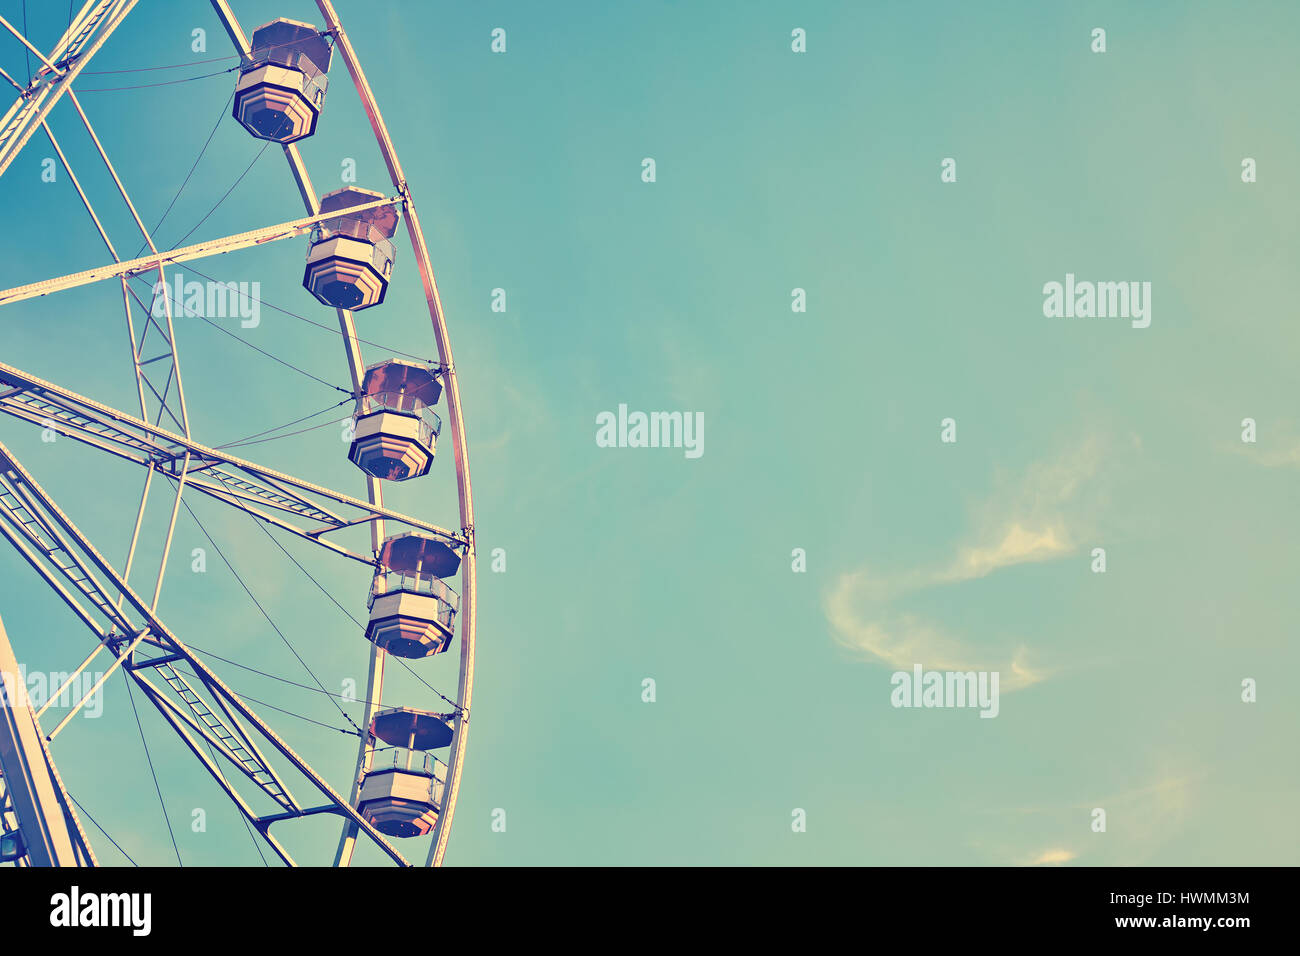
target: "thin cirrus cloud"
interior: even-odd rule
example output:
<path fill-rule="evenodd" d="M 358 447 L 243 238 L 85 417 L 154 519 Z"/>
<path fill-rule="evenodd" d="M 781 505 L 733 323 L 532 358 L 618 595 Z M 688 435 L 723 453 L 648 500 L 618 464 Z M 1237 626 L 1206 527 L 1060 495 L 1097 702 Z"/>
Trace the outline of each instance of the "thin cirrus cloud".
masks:
<path fill-rule="evenodd" d="M 1253 441 L 1240 440 L 1236 438 L 1219 442 L 1219 449 L 1230 454 L 1246 457 L 1262 467 L 1271 468 L 1300 467 L 1300 442 L 1294 420 L 1267 421 L 1262 429 L 1252 435 Z M 1242 429 L 1252 420 L 1242 419 Z"/>
<path fill-rule="evenodd" d="M 1142 785 L 1079 802 L 1002 809 L 989 812 L 1009 817 L 998 837 L 980 836 L 970 844 L 986 853 L 1000 865 L 1029 866 L 1063 865 L 1083 858 L 1090 865 L 1144 865 L 1182 835 L 1191 822 L 1205 772 L 1184 764 L 1157 767 Z M 1107 830 L 1102 832 L 1093 831 L 1094 815 L 1097 808 L 1106 811 Z"/>
<path fill-rule="evenodd" d="M 1283 467 L 1300 467 L 1300 442 L 1293 442 L 1284 447 L 1273 449 L 1257 449 L 1256 445 L 1240 442 L 1235 442 L 1228 446 L 1233 453 L 1245 455 L 1264 467 L 1272 468 Z"/>
<path fill-rule="evenodd" d="M 1000 478 L 989 497 L 972 511 L 973 531 L 967 542 L 958 546 L 952 558 L 931 567 L 881 573 L 866 567 L 838 576 L 827 595 L 823 608 L 838 642 L 897 669 L 910 669 L 915 663 L 932 670 L 1000 670 L 1003 693 L 1044 681 L 1051 671 L 1031 662 L 1031 651 L 1023 643 L 993 651 L 972 645 L 965 637 L 896 607 L 900 600 L 915 592 L 980 579 L 1007 567 L 1056 559 L 1077 551 L 1099 501 L 1096 486 L 1103 444 L 1095 438 L 1080 443 L 1051 460 L 1034 463 L 1017 476 Z"/>
<path fill-rule="evenodd" d="M 1027 861 L 1027 865 L 1034 866 L 1062 865 L 1075 859 L 1078 855 L 1070 850 L 1059 848 L 1053 848 L 1041 852 Z"/>

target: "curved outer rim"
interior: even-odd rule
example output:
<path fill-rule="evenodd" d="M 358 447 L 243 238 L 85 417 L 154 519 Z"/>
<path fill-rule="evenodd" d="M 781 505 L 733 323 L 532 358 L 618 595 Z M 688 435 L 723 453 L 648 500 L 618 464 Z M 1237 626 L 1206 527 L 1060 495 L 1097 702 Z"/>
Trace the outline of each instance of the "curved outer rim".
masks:
<path fill-rule="evenodd" d="M 443 375 L 458 486 L 461 526 L 469 543 L 462 564 L 462 597 L 460 613 L 461 651 L 457 697 L 459 712 L 454 721 L 444 800 L 426 862 L 429 867 L 442 865 L 458 795 L 461 769 L 468 740 L 468 714 L 472 698 L 476 613 L 476 581 L 472 494 L 458 384 L 440 298 L 419 219 L 400 164 L 377 103 L 350 42 L 329 0 L 316 0 L 329 32 L 334 36 L 365 111 L 395 188 L 403 196 L 405 219 L 426 296 Z M 386 656 L 380 649 L 371 647 L 365 720 L 367 728 L 380 704 Z M 348 365 L 357 391 L 364 368 L 350 310 L 337 310 L 347 352 Z M 314 214 L 319 203 L 295 143 L 282 146 L 306 207 Z M 247 52 L 248 41 L 226 0 L 209 0 L 241 54 Z M 356 805 L 362 773 L 374 749 L 368 737 L 362 737 L 352 784 L 351 802 Z M 345 824 L 336 856 L 335 865 L 349 865 L 355 845 L 356 828 Z M 372 544 L 377 552 L 384 537 L 383 520 L 371 521 Z M 372 504 L 382 501 L 382 482 L 368 477 L 367 485 Z"/>
<path fill-rule="evenodd" d="M 443 805 L 425 865 L 440 866 L 444 857 L 458 795 L 462 767 L 468 740 L 468 722 L 465 718 L 471 708 L 474 662 L 476 613 L 476 549 L 468 456 L 457 377 L 441 302 L 419 219 L 402 169 L 378 105 L 348 37 L 330 0 L 316 0 L 329 32 L 333 34 L 366 113 L 394 185 L 405 198 L 405 221 L 420 272 L 444 376 L 446 401 L 457 476 L 461 524 L 469 542 L 462 565 L 461 648 L 457 699 L 459 710 L 454 722 Z"/>
<path fill-rule="evenodd" d="M 372 92 L 330 0 L 317 0 L 317 4 L 340 48 L 394 184 L 404 200 L 407 226 L 424 288 L 443 372 L 458 486 L 461 522 L 467 548 L 462 562 L 461 647 L 457 703 L 443 804 L 425 865 L 442 865 L 458 794 L 461 769 L 468 740 L 468 715 L 472 696 L 476 608 L 475 549 L 472 496 L 458 384 L 442 308 L 422 230 L 398 158 Z M 306 206 L 314 213 L 318 204 L 305 168 L 293 143 L 283 146 Z M 362 371 L 358 344 L 350 311 L 338 310 L 354 384 L 360 390 L 358 378 Z M 242 54 L 249 45 L 225 0 L 209 0 Z M 371 654 L 371 681 L 377 691 L 382 682 L 383 652 Z M 373 518 L 370 523 L 376 552 L 382 539 L 383 518 Z M 382 497 L 380 482 L 368 478 L 371 504 L 379 504 Z M 367 727 L 373 716 L 379 693 L 367 695 Z M 370 751 L 369 740 L 363 737 L 357 777 Z M 136 3 L 131 0 L 115 19 L 114 28 Z M 112 30 L 108 30 L 95 42 L 92 53 L 105 41 Z M 89 59 L 88 55 L 73 71 L 74 76 Z M 356 778 L 351 805 L 356 805 Z M 319 781 L 322 788 L 333 795 L 325 782 Z M 179 489 L 175 508 L 179 508 Z"/>

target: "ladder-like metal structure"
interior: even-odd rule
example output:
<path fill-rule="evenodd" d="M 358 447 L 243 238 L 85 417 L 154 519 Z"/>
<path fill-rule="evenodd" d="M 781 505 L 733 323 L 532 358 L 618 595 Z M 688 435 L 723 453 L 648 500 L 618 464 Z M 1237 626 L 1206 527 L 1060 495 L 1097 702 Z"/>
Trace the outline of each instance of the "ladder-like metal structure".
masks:
<path fill-rule="evenodd" d="M 70 520 L 4 444 L 0 442 L 0 530 L 48 583 L 67 594 L 61 578 L 90 599 L 94 612 L 81 607 L 81 615 L 101 644 L 66 680 L 68 685 L 106 649 L 141 689 L 239 809 L 285 863 L 294 864 L 289 852 L 268 832 L 271 822 L 321 812 L 335 812 L 350 820 L 397 864 L 408 865 L 403 856 L 211 671 L 201 659 L 177 638 Z M 254 741 L 256 735 L 283 757 L 327 802 L 322 806 L 306 808 L 291 795 L 284 781 Z M 220 768 L 212 754 L 220 756 L 275 803 L 274 814 L 258 812 Z M 170 694 L 146 678 L 149 670 L 155 671 Z M 135 653 L 142 644 L 160 652 L 138 658 Z M 185 664 L 194 681 L 186 680 L 176 665 Z"/>
<path fill-rule="evenodd" d="M 95 859 L 46 746 L 4 626 L 0 620 L 0 859 L 34 866 L 94 866 Z"/>
<path fill-rule="evenodd" d="M 358 729 L 357 769 L 347 798 L 336 792 L 307 764 L 156 615 L 182 494 L 192 490 L 350 560 L 375 568 L 387 521 L 438 537 L 463 554 L 459 680 L 445 798 L 425 863 L 439 866 L 445 853 L 467 741 L 475 642 L 475 546 L 467 451 L 455 365 L 424 235 L 387 128 L 354 50 L 329 0 L 317 0 L 328 33 L 341 53 L 391 176 L 395 195 L 324 215 L 296 145 L 282 147 L 307 213 L 306 217 L 168 251 L 157 248 L 73 90 L 73 82 L 133 8 L 138 0 L 87 0 L 48 57 L 1 16 L 0 26 L 18 38 L 42 65 L 25 86 L 4 75 L 18 96 L 0 120 L 0 175 L 39 129 L 48 137 L 113 261 L 101 267 L 0 291 L 0 306 L 108 279 L 120 285 L 140 409 L 129 414 L 0 362 L 0 412 L 144 468 L 143 489 L 125 560 L 120 567 L 107 561 L 5 445 L 0 442 L 0 534 L 73 612 L 95 639 L 95 647 L 59 690 L 63 691 L 96 660 L 112 659 L 99 684 L 119 670 L 140 690 L 282 861 L 293 866 L 292 856 L 270 832 L 274 823 L 324 813 L 336 814 L 344 823 L 334 863 L 348 866 L 359 839 L 367 840 L 400 866 L 409 862 L 357 811 L 358 785 L 376 747 L 369 728 L 382 696 L 385 651 L 371 644 L 364 726 Z M 365 499 L 332 490 L 201 444 L 191 436 L 165 271 L 171 265 L 305 234 L 323 220 L 389 205 L 402 208 L 428 306 L 446 395 L 460 504 L 460 528 L 447 529 L 385 507 L 380 480 L 367 476 Z M 39 723 L 47 707 L 13 709 L 0 733 L 0 860 L 27 865 L 93 865 L 94 859 L 47 747 L 90 698 L 89 693 L 46 734 Z M 144 241 L 133 259 L 120 256 L 45 118 L 64 97 L 73 105 Z M 130 584 L 151 487 L 157 476 L 176 488 L 150 600 Z M 361 394 L 365 367 L 351 311 L 337 310 L 353 395 Z M 249 54 L 249 40 L 225 0 L 209 0 L 240 55 Z M 364 525 L 369 529 L 370 554 L 339 544 L 335 533 Z M 153 301 L 146 304 L 131 284 L 147 276 L 153 283 Z M 290 777 L 318 798 L 314 805 L 297 799 L 287 783 Z M 0 627 L 0 666 L 13 657 Z M 138 330 L 133 303 L 145 316 Z"/>

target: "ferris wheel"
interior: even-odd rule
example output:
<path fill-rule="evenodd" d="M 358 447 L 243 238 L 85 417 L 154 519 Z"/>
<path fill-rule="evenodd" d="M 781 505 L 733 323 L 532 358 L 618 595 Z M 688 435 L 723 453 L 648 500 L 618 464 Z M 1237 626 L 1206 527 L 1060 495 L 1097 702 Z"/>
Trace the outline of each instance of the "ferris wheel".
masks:
<path fill-rule="evenodd" d="M 256 835 L 283 862 L 351 864 L 357 845 L 369 844 L 398 865 L 442 865 L 451 828 L 468 740 L 475 648 L 475 553 L 473 503 L 457 373 L 429 253 L 409 185 L 365 72 L 330 0 L 316 0 L 321 22 L 276 19 L 248 32 L 225 0 L 210 1 L 239 58 L 227 118 L 283 154 L 306 213 L 302 217 L 184 246 L 159 248 L 76 94 L 77 78 L 137 5 L 137 0 L 88 0 L 51 51 L 43 51 L 6 18 L 0 21 L 40 65 L 26 83 L 0 70 L 16 97 L 0 123 L 0 177 L 34 135 L 47 136 L 111 260 L 96 268 L 0 290 L 0 306 L 104 282 L 124 309 L 137 404 L 124 409 L 0 361 L 0 411 L 11 419 L 0 433 L 0 535 L 91 634 L 86 658 L 69 664 L 62 690 L 97 680 L 57 723 L 45 714 L 51 704 L 26 700 L 8 638 L 0 626 L 0 674 L 6 674 L 0 731 L 0 859 L 20 865 L 97 865 L 83 817 L 55 767 L 56 739 L 93 693 L 115 674 L 153 707 Z M 370 657 L 353 779 L 337 789 L 208 664 L 182 626 L 169 626 L 157 610 L 179 519 L 199 497 L 252 517 L 270 539 L 307 542 L 322 560 L 366 565 L 373 578 L 356 634 L 356 654 Z M 348 378 L 347 458 L 360 474 L 350 492 L 240 457 L 192 432 L 174 323 L 185 311 L 168 284 L 172 267 L 225 253 L 305 238 L 304 300 L 335 310 Z M 92 542 L 71 504 L 58 502 L 5 440 L 10 432 L 33 427 L 55 431 L 103 455 L 139 465 L 140 494 L 129 541 Z M 341 58 L 392 180 L 383 191 L 352 185 L 318 196 L 297 145 L 330 121 L 327 103 L 345 95 L 329 83 L 331 64 Z M 403 268 L 419 272 L 438 360 L 363 354 L 353 313 L 382 308 L 391 282 Z M 139 233 L 112 237 L 45 119 L 60 100 L 77 115 Z M 413 671 L 442 653 L 458 659 L 455 696 L 434 710 L 383 702 L 385 666 L 395 660 Z M 435 521 L 384 505 L 387 483 L 419 482 L 440 465 L 454 467 L 459 515 Z M 278 834 L 299 820 L 334 816 L 342 829 L 316 860 L 296 859 Z M 166 517 L 162 541 L 147 533 L 149 509 Z M 445 422 L 454 461 L 435 457 Z M 138 242 L 148 251 L 127 259 L 127 244 Z M 20 592 L 7 588 L 0 615 Z M 368 529 L 369 549 L 352 540 Z M 109 560 L 126 544 L 124 562 Z"/>

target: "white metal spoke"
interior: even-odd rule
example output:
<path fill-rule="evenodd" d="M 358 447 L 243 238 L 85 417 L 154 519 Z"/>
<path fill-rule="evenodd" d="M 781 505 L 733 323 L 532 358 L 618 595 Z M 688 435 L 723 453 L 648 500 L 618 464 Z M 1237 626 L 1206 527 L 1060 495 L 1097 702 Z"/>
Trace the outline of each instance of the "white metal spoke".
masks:
<path fill-rule="evenodd" d="M 0 120 L 0 175 L 39 129 L 44 131 L 113 263 L 0 291 L 0 306 L 112 279 L 120 285 L 140 414 L 124 412 L 0 362 L 0 412 L 146 469 L 122 570 L 109 563 L 15 458 L 0 443 L 0 533 L 89 630 L 96 645 L 59 689 L 64 691 L 107 651 L 108 669 L 33 749 L 57 782 L 46 742 L 57 737 L 118 669 L 135 685 L 281 861 L 292 866 L 296 860 L 269 831 L 277 823 L 328 812 L 343 822 L 334 864 L 349 865 L 359 841 L 368 841 L 399 866 L 411 865 L 377 827 L 392 825 L 372 808 L 361 813 L 362 786 L 381 740 L 370 732 L 382 698 L 387 654 L 376 637 L 366 644 L 369 662 L 363 726 L 339 708 L 358 736 L 356 768 L 347 797 L 335 790 L 206 666 L 157 615 L 183 496 L 196 493 L 248 514 L 278 546 L 276 528 L 372 569 L 380 569 L 388 523 L 443 541 L 460 555 L 462 586 L 456 622 L 460 644 L 457 699 L 450 720 L 450 756 L 430 769 L 442 787 L 419 830 L 429 841 L 426 865 L 441 866 L 454 814 L 467 744 L 474 669 L 476 579 L 473 504 L 457 374 L 427 245 L 402 169 L 372 90 L 330 0 L 316 0 L 325 29 L 292 26 L 326 55 L 341 55 L 396 190 L 394 195 L 323 213 L 297 143 L 280 144 L 306 213 L 304 218 L 160 251 L 72 86 L 139 0 L 87 0 L 53 49 L 45 52 L 0 16 L 0 33 L 12 33 L 41 64 L 25 84 L 0 71 L 18 95 Z M 391 206 L 404 215 L 438 350 L 438 366 L 428 363 L 445 397 L 459 501 L 459 523 L 453 531 L 384 506 L 383 482 L 360 460 L 367 495 L 361 499 L 196 442 L 191 430 L 177 347 L 166 267 L 304 235 L 329 219 L 350 217 Z M 123 261 L 71 160 L 46 121 L 51 110 L 66 94 L 142 237 L 148 253 Z M 353 398 L 362 397 L 371 381 L 351 310 L 335 309 Z M 138 550 L 156 473 L 175 485 L 157 554 Z M 208 0 L 242 58 L 252 55 L 251 44 L 226 0 Z M 285 763 L 325 799 L 319 807 L 302 804 L 287 788 Z M 94 865 L 89 844 L 71 812 L 70 847 L 62 858 Z M 0 774 L 0 828 L 19 826 L 7 781 Z M 132 569 L 148 558 L 152 588 L 130 585 Z M 237 104 L 235 118 L 258 137 L 265 131 Z M 370 552 L 355 551 L 338 542 L 358 539 L 367 525 Z M 153 303 L 136 291 L 134 281 L 156 282 Z M 69 799 L 59 782 L 51 801 L 67 808 Z M 159 293 L 167 310 L 165 321 L 154 315 Z M 261 51 L 268 42 L 261 27 L 253 39 Z M 349 454 L 365 457 L 364 445 Z"/>
<path fill-rule="evenodd" d="M 350 207 L 199 243 L 177 249 L 105 265 L 100 267 L 0 291 L 0 305 L 30 299 L 112 278 L 131 276 L 163 266 L 231 252 L 309 233 L 318 223 L 325 220 L 402 202 L 402 197 L 397 196 Z"/>
<path fill-rule="evenodd" d="M 221 464 L 245 473 L 248 478 L 231 480 L 263 489 L 263 497 L 269 502 L 278 497 L 282 505 L 301 514 L 306 512 L 294 500 L 270 487 L 255 483 L 258 478 L 358 509 L 372 517 L 385 517 L 425 531 L 460 545 L 468 543 L 465 536 L 421 520 L 244 460 L 186 438 L 39 379 L 4 363 L 0 363 L 0 379 L 18 387 L 19 392 L 35 391 L 41 399 L 88 418 L 96 425 L 114 424 L 94 430 L 87 427 L 90 436 L 123 446 L 138 447 L 141 441 L 151 446 L 153 461 L 173 464 L 189 451 L 194 463 L 187 469 L 190 474 Z M 22 403 L 18 393 L 0 394 L 0 412 Z M 316 517 L 340 529 L 346 524 L 321 509 L 314 509 Z M 119 442 L 113 432 L 126 432 L 129 438 Z M 142 465 L 150 458 L 135 459 Z M 69 434 L 80 430 L 69 427 Z"/>
<path fill-rule="evenodd" d="M 148 629 L 141 629 L 117 656 L 107 670 L 102 673 L 89 690 L 84 693 L 82 697 L 64 716 L 60 721 L 46 736 L 47 741 L 52 741 L 68 724 L 85 705 L 90 702 L 108 680 L 135 650 L 141 641 L 148 633 Z M 66 683 L 60 691 L 67 687 Z"/>
<path fill-rule="evenodd" d="M 2 16 L 0 16 L 0 26 L 2 26 L 22 43 L 26 49 L 35 55 L 45 65 L 48 70 L 58 73 L 63 72 L 48 60 L 42 52 L 29 42 L 25 36 Z"/>
<path fill-rule="evenodd" d="M 24 822 L 25 850 L 34 865 L 76 865 L 76 817 L 66 810 L 69 800 L 41 738 L 40 729 L 18 676 L 20 672 L 2 622 L 0 622 L 0 710 L 0 768 L 6 781 L 6 802 L 12 805 L 18 819 Z"/>
<path fill-rule="evenodd" d="M 386 651 L 371 643 L 369 650 L 369 660 L 365 710 L 350 798 L 350 802 L 355 805 L 359 796 L 362 768 L 366 765 L 374 750 L 374 743 L 368 731 L 375 714 L 381 706 Z M 354 393 L 361 394 L 365 368 L 351 310 L 337 309 L 337 314 L 343 339 L 345 356 Z M 283 151 L 308 215 L 319 213 L 319 202 L 296 144 L 285 144 Z M 211 0 L 212 5 L 239 54 L 246 57 L 250 51 L 248 40 L 225 0 Z M 350 864 L 356 841 L 356 828 L 349 820 L 345 825 L 335 857 L 335 865 L 346 866 Z M 378 552 L 384 537 L 384 523 L 381 517 L 363 519 L 370 524 L 372 552 Z M 382 482 L 368 474 L 365 479 L 368 498 L 372 505 L 383 505 Z"/>
<path fill-rule="evenodd" d="M 138 622 L 126 632 L 134 634 L 136 630 L 146 630 L 161 648 L 174 657 L 159 660 L 169 665 L 172 659 L 183 660 L 194 672 L 208 693 L 223 700 L 222 706 L 229 707 L 251 726 L 329 801 L 342 813 L 356 821 L 359 827 L 383 852 L 400 865 L 409 865 L 399 851 L 323 779 L 205 665 L 157 616 L 144 600 L 132 590 L 15 458 L 10 450 L 0 442 L 0 463 L 11 481 L 15 475 L 24 488 L 28 490 L 46 514 L 56 521 L 88 565 L 95 567 L 125 598 Z M 141 661 L 138 666 L 162 666 L 157 662 Z M 198 703 L 191 707 L 202 709 Z M 268 764 L 264 770 L 271 772 Z"/>
<path fill-rule="evenodd" d="M 32 82 L 42 84 L 35 95 L 20 96 L 0 123 L 0 175 L 4 172 L 41 124 L 50 110 L 136 4 L 137 0 L 105 0 L 91 9 L 89 3 L 83 17 L 70 28 L 52 54 L 56 63 L 71 64 L 69 68 L 52 73 L 48 69 L 41 71 Z M 45 78 L 52 75 L 53 79 L 45 83 Z"/>

